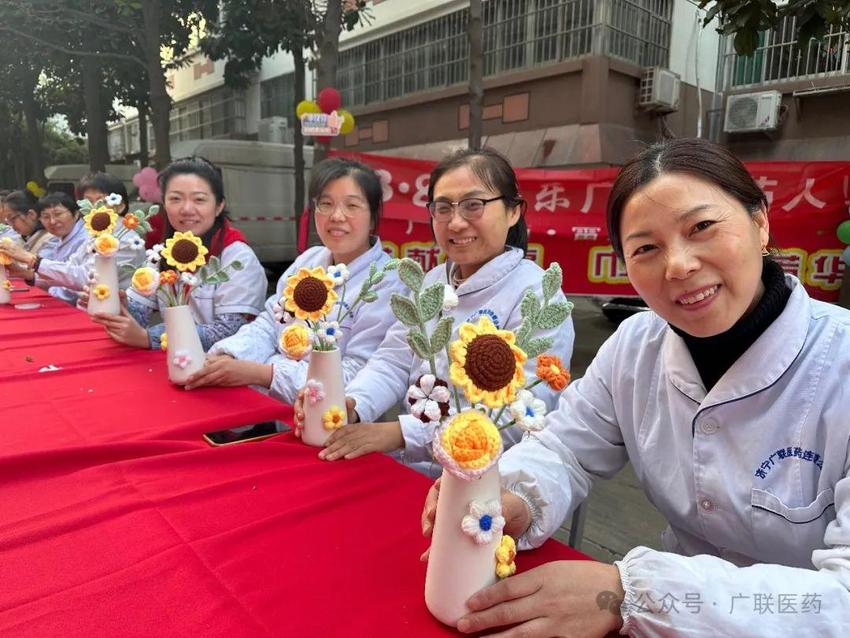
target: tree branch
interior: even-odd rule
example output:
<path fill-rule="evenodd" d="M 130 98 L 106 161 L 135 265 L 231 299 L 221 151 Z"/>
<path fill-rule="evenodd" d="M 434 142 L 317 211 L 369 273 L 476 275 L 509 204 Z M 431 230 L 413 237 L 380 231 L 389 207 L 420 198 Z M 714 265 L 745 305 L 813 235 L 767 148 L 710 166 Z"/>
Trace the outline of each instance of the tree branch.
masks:
<path fill-rule="evenodd" d="M 57 52 L 79 57 L 103 57 L 134 62 L 138 64 L 147 71 L 147 66 L 146 61 L 139 57 L 125 54 L 110 52 L 93 52 L 69 49 L 24 32 L 22 32 L 7 25 L 0 25 L 0 33 L 6 32 L 27 39 Z"/>

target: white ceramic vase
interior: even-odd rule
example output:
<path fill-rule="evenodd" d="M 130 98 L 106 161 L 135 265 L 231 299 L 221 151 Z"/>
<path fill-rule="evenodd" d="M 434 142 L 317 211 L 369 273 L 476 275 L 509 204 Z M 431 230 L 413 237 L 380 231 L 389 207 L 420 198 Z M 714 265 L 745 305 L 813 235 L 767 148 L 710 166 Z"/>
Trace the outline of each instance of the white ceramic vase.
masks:
<path fill-rule="evenodd" d="M 117 262 L 114 256 L 95 255 L 94 270 L 97 276 L 97 280 L 89 285 L 89 299 L 87 308 L 88 314 L 101 313 L 120 315 L 119 279 Z M 95 291 L 96 285 L 106 285 L 109 289 L 108 296 L 101 300 L 97 298 Z"/>
<path fill-rule="evenodd" d="M 182 305 L 164 308 L 162 312 L 166 329 L 167 341 L 168 374 L 171 382 L 178 385 L 184 385 L 189 376 L 203 367 L 205 359 L 205 354 L 198 335 L 196 325 L 188 305 Z"/>
<path fill-rule="evenodd" d="M 471 596 L 483 588 L 497 582 L 495 553 L 501 540 L 501 534 L 493 534 L 493 539 L 489 543 L 479 544 L 461 529 L 462 519 L 469 513 L 471 501 L 486 502 L 494 500 L 500 502 L 500 483 L 497 463 L 477 479 L 467 481 L 459 478 L 447 471 L 443 471 L 425 581 L 425 601 L 430 612 L 440 621 L 454 627 L 460 618 L 470 612 L 466 602 Z"/>
<path fill-rule="evenodd" d="M 11 301 L 11 295 L 10 291 L 6 288 L 5 283 L 9 279 L 4 265 L 0 264 L 0 304 L 9 304 Z"/>
<path fill-rule="evenodd" d="M 341 352 L 338 348 L 328 351 L 313 350 L 310 355 L 307 378 L 322 383 L 325 398 L 312 405 L 309 400 L 304 401 L 303 407 L 305 419 L 302 440 L 308 445 L 322 447 L 332 432 L 324 427 L 322 417 L 331 407 L 336 406 L 345 414 L 346 412 L 344 386 L 341 363 Z"/>

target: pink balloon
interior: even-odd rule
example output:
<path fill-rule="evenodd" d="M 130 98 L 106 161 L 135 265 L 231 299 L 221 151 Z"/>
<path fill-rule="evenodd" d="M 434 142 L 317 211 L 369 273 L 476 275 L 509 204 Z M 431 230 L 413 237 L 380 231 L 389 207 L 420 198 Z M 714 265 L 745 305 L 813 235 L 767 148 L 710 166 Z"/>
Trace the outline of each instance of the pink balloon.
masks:
<path fill-rule="evenodd" d="M 321 90 L 318 94 L 316 101 L 317 103 L 324 113 L 328 114 L 340 108 L 341 104 L 341 94 L 334 88 L 328 87 Z"/>
<path fill-rule="evenodd" d="M 145 167 L 133 176 L 132 182 L 137 186 L 139 192 L 139 196 L 144 200 L 148 202 L 161 203 L 160 191 L 157 181 L 158 172 L 152 167 Z"/>
<path fill-rule="evenodd" d="M 161 194 L 158 187 L 145 184 L 139 188 L 139 196 L 146 202 L 161 204 Z"/>

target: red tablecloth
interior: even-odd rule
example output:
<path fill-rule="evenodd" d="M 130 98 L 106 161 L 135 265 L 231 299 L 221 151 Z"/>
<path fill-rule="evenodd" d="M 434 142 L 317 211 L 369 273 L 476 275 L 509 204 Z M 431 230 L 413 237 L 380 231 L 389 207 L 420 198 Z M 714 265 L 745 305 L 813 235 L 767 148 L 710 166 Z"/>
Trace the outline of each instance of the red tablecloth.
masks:
<path fill-rule="evenodd" d="M 208 447 L 199 436 L 208 430 L 290 415 L 289 408 L 247 388 L 184 391 L 168 385 L 162 353 L 135 351 L 104 342 L 85 330 L 86 314 L 49 305 L 34 312 L 0 307 L 0 366 L 19 365 L 18 371 L 0 378 L 0 636 L 422 636 L 454 634 L 430 616 L 423 602 L 424 565 L 417 558 L 427 544 L 419 532 L 419 513 L 430 481 L 380 454 L 334 463 L 319 461 L 316 452 L 287 434 L 263 441 L 217 448 Z M 44 313 L 56 309 L 52 348 L 24 339 L 23 323 L 12 315 L 27 312 L 27 325 L 50 323 Z M 518 556 L 519 570 L 553 559 L 583 556 L 552 541 L 541 549 Z M 85 334 L 107 359 L 99 362 L 73 339 Z M 61 370 L 41 373 L 29 369 L 49 359 Z M 62 325 L 81 329 L 59 341 Z M 41 361 L 26 362 L 26 352 L 36 352 Z M 17 334 L 20 340 L 10 347 L 7 335 Z"/>

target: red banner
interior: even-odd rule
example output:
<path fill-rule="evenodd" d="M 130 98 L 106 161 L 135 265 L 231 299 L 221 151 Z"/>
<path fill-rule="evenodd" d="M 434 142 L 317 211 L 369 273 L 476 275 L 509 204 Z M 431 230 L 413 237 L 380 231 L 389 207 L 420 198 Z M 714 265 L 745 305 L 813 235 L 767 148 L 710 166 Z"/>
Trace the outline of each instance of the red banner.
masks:
<path fill-rule="evenodd" d="M 528 201 L 529 256 L 542 266 L 556 260 L 564 270 L 564 292 L 575 295 L 627 296 L 636 294 L 628 282 L 624 266 L 618 260 L 608 240 L 605 217 L 607 199 L 618 168 L 578 170 L 517 169 L 522 196 Z M 841 255 L 845 247 L 836 236 L 837 225 L 850 218 L 850 162 L 749 162 L 746 166 L 766 194 L 770 205 L 770 229 L 774 244 L 782 253 L 776 258 L 786 270 L 799 278 L 813 297 L 828 301 L 837 301 L 844 265 Z M 340 152 L 336 154 L 354 157 L 375 168 L 383 182 L 385 211 L 380 228 L 381 241 L 397 256 L 415 258 L 427 270 L 439 264 L 441 252 L 434 242 L 425 205 L 430 171 L 436 162 L 369 154 Z"/>

